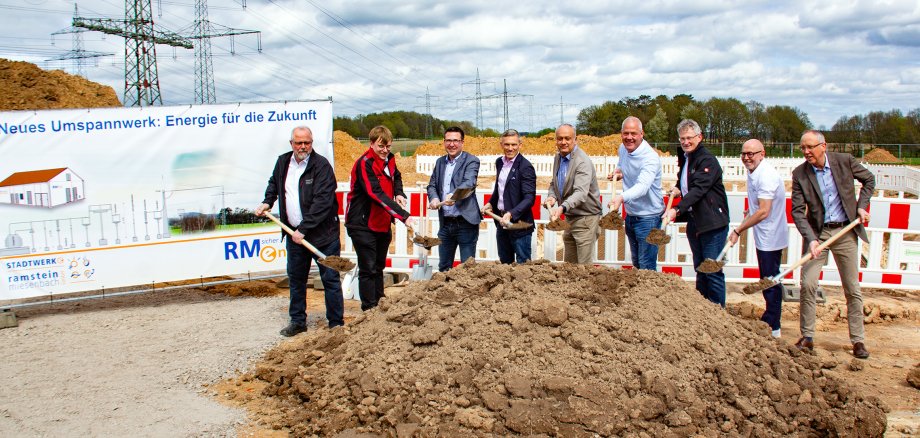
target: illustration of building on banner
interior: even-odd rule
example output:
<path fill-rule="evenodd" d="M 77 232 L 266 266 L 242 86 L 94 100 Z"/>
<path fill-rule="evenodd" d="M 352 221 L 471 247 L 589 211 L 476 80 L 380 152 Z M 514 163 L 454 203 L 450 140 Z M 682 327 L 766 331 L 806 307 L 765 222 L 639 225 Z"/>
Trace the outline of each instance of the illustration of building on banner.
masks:
<path fill-rule="evenodd" d="M 15 172 L 0 182 L 0 204 L 51 208 L 83 200 L 85 196 L 85 181 L 68 167 Z"/>

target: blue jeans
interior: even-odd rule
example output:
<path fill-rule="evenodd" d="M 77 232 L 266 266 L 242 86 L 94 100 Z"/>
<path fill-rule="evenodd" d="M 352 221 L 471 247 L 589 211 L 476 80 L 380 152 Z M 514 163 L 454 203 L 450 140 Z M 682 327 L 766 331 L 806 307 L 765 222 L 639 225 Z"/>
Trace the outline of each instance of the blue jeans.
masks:
<path fill-rule="evenodd" d="M 306 326 L 306 297 L 307 279 L 310 269 L 311 261 L 319 258 L 301 244 L 296 244 L 288 235 L 286 239 L 287 259 L 287 272 L 289 279 L 289 289 L 290 297 L 289 310 L 290 322 L 297 325 Z M 330 328 L 344 325 L 344 299 L 342 293 L 339 274 L 336 270 L 317 264 L 324 288 L 327 321 Z M 340 241 L 336 238 L 333 242 L 322 248 L 316 248 L 327 256 L 340 255 Z"/>
<path fill-rule="evenodd" d="M 761 320 L 769 324 L 772 330 L 780 329 L 782 302 L 782 285 L 779 283 L 762 292 L 766 305 L 766 309 L 761 318 Z M 758 263 L 760 278 L 772 277 L 780 273 L 780 267 L 782 250 L 768 251 L 762 251 L 758 249 L 756 252 Z"/>
<path fill-rule="evenodd" d="M 459 245 L 461 263 L 469 258 L 475 257 L 476 248 L 479 232 L 479 226 L 471 224 L 461 217 L 451 217 L 443 216 L 437 237 L 442 241 L 438 248 L 439 254 L 439 271 L 444 272 L 452 268 L 457 248 Z"/>
<path fill-rule="evenodd" d="M 660 227 L 662 218 L 658 215 L 648 216 L 635 216 L 627 214 L 625 221 L 625 233 L 629 243 L 633 266 L 638 269 L 644 269 L 653 271 L 657 269 L 657 264 L 658 246 L 653 244 L 646 243 L 646 238 L 650 231 Z"/>
<path fill-rule="evenodd" d="M 506 230 L 499 225 L 496 229 L 496 241 L 500 263 L 511 264 L 516 259 L 517 263 L 524 263 L 531 259 L 531 246 L 532 232 L 516 237 L 511 236 L 513 233 Z"/>
<path fill-rule="evenodd" d="M 686 233 L 692 253 L 695 271 L 706 258 L 716 260 L 726 242 L 728 226 L 697 234 L 696 225 L 692 219 L 687 224 Z M 696 271 L 696 289 L 707 299 L 724 307 L 726 298 L 724 271 L 720 270 L 710 275 Z"/>

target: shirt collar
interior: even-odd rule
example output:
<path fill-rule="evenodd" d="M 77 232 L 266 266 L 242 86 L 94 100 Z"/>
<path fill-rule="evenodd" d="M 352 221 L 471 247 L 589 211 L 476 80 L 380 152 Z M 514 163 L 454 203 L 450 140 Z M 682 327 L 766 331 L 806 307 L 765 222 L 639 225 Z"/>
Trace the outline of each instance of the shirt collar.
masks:
<path fill-rule="evenodd" d="M 308 154 L 302 162 L 298 163 L 296 159 L 296 154 L 292 154 L 290 161 L 291 165 L 296 166 L 305 166 L 310 158 L 310 154 Z"/>
<path fill-rule="evenodd" d="M 509 160 L 508 158 L 503 155 L 502 158 L 503 162 L 505 165 L 509 165 L 513 164 L 516 159 L 520 154 L 519 153 Z"/>
<path fill-rule="evenodd" d="M 452 158 L 448 155 L 446 155 L 446 159 L 447 163 L 453 164 L 463 155 L 463 151 L 461 151 L 455 158 L 451 159 Z"/>
<path fill-rule="evenodd" d="M 827 153 L 825 153 L 825 161 L 824 166 L 823 168 L 819 168 L 816 166 L 812 165 L 812 169 L 813 168 L 815 172 L 821 172 L 829 170 L 829 157 Z"/>

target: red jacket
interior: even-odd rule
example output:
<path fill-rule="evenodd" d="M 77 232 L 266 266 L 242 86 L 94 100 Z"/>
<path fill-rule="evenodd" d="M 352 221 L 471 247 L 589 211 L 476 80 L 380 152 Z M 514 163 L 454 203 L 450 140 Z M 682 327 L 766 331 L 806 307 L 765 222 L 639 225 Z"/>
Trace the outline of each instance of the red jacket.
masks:
<path fill-rule="evenodd" d="M 355 162 L 351 174 L 351 188 L 348 198 L 348 204 L 346 214 L 346 228 L 365 230 L 377 232 L 389 232 L 394 218 L 404 221 L 410 217 L 410 213 L 399 206 L 393 198 L 398 195 L 405 197 L 401 176 L 396 167 L 396 160 L 391 152 L 386 162 L 376 155 L 371 148 Z M 386 166 L 389 176 L 383 171 Z"/>

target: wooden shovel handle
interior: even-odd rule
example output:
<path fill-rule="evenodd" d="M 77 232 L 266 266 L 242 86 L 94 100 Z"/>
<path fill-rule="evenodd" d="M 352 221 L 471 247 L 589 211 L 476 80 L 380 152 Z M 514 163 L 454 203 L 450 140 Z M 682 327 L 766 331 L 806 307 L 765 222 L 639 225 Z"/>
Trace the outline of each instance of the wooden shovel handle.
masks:
<path fill-rule="evenodd" d="M 855 219 L 845 227 L 836 233 L 827 240 L 819 245 L 817 249 L 819 253 L 825 249 L 860 223 L 861 219 Z M 776 276 L 772 278 L 775 282 L 784 277 L 790 272 L 812 259 L 812 255 L 810 251 L 806 255 L 802 257 L 787 269 Z"/>
<path fill-rule="evenodd" d="M 269 212 L 266 210 L 263 214 L 282 228 L 286 232 L 291 235 L 293 235 L 295 231 L 283 223 Z M 321 259 L 325 259 L 327 256 L 320 251 L 304 239 L 302 239 L 300 243 Z"/>
<path fill-rule="evenodd" d="M 665 209 L 665 213 L 666 212 L 671 209 L 672 204 L 673 204 L 674 197 L 669 191 L 669 198 L 667 206 Z M 669 222 L 670 218 L 669 216 L 666 216 L 662 224 L 661 229 L 665 229 Z"/>

